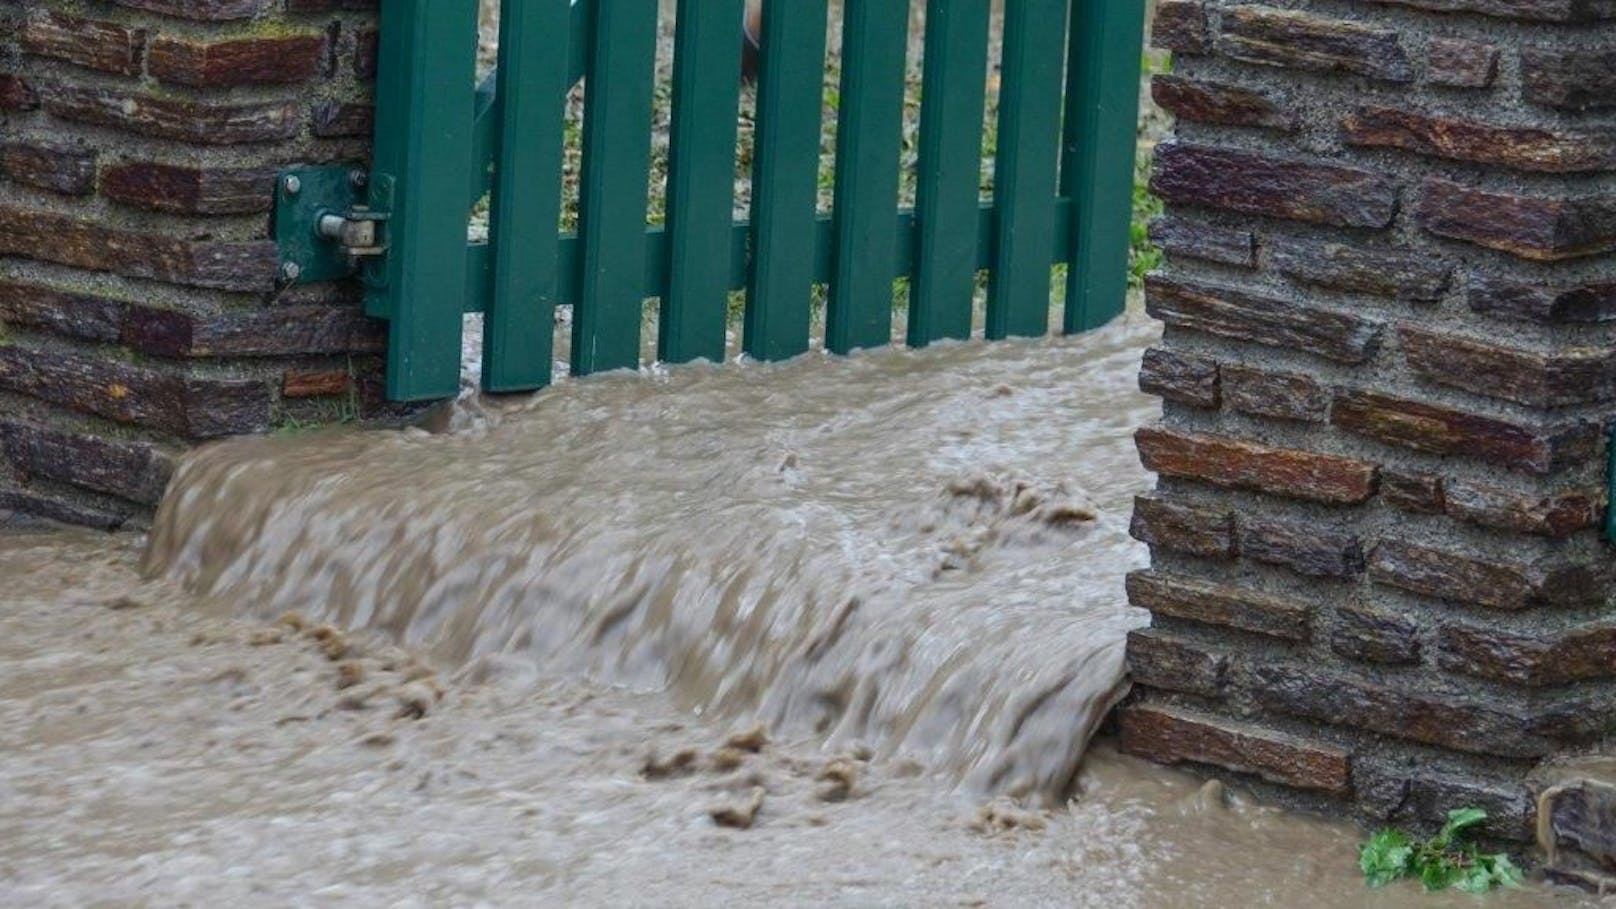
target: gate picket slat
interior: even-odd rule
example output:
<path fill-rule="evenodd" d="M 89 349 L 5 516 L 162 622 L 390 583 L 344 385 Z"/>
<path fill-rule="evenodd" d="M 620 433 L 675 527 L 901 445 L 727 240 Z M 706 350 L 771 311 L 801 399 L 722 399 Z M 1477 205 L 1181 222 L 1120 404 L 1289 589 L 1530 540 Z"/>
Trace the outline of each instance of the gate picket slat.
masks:
<path fill-rule="evenodd" d="M 843 355 L 854 349 L 884 346 L 891 342 L 893 279 L 896 257 L 894 222 L 898 205 L 909 0 L 846 0 L 844 7 L 842 66 L 839 101 L 833 217 L 835 237 L 833 273 L 826 316 L 826 349 Z"/>
<path fill-rule="evenodd" d="M 490 222 L 490 241 L 494 257 L 493 287 L 486 316 L 483 351 L 483 389 L 492 392 L 527 391 L 548 385 L 552 373 L 554 314 L 559 285 L 559 236 L 566 56 L 555 52 L 553 36 L 564 29 L 569 17 L 568 0 L 527 0 L 504 4 L 500 26 L 499 95 L 503 96 L 497 166 Z"/>
<path fill-rule="evenodd" d="M 990 278 L 986 333 L 991 340 L 1012 336 L 1039 336 L 1048 333 L 1051 268 L 1050 251 L 1054 238 L 1066 0 L 1006 0 L 1000 112 L 998 120 L 998 151 L 995 162 L 996 262 Z"/>
<path fill-rule="evenodd" d="M 703 358 L 715 363 L 724 362 L 732 247 L 730 231 L 733 220 L 735 156 L 740 89 L 741 49 L 736 30 L 743 17 L 745 0 L 678 0 L 668 186 L 668 282 L 662 306 L 658 337 L 658 358 L 670 364 Z"/>
<path fill-rule="evenodd" d="M 643 303 L 654 64 L 657 36 L 658 0 L 590 0 L 589 50 L 586 77 L 579 229 L 581 248 L 580 299 L 574 309 L 572 371 L 576 375 L 638 366 Z"/>
<path fill-rule="evenodd" d="M 919 238 L 907 342 L 915 348 L 943 338 L 964 340 L 970 338 L 978 245 L 977 226 L 991 0 L 930 0 L 927 7 L 916 207 Z"/>
<path fill-rule="evenodd" d="M 1072 263 L 1068 271 L 1064 331 L 1074 333 L 1101 326 L 1123 312 L 1127 290 L 1129 235 L 1136 150 L 1139 95 L 1134 63 L 1142 53 L 1144 6 L 1132 0 L 1100 0 L 1075 4 L 1071 22 L 1062 190 L 1075 204 Z"/>
<path fill-rule="evenodd" d="M 764 4 L 753 181 L 752 253 L 744 329 L 744 350 L 759 361 L 785 359 L 807 351 L 814 279 L 814 231 L 816 214 L 827 0 L 791 0 Z"/>
<path fill-rule="evenodd" d="M 370 196 L 372 207 L 391 214 L 386 230 L 391 256 L 367 261 L 367 313 L 389 318 L 389 354 L 386 368 L 388 397 L 399 402 L 452 397 L 459 389 L 462 314 L 459 298 L 466 285 L 466 234 L 470 211 L 466 198 L 466 175 L 472 170 L 475 60 L 472 39 L 477 26 L 475 5 L 434 3 L 427 0 L 396 0 L 382 16 L 383 42 L 378 64 L 377 93 L 378 105 Z M 444 34 L 466 36 L 464 41 L 443 41 Z"/>

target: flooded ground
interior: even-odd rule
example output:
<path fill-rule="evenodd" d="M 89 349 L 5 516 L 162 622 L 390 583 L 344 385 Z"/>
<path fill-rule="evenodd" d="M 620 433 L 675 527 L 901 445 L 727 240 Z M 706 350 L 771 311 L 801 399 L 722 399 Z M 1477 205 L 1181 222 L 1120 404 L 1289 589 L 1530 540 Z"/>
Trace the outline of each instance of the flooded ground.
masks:
<path fill-rule="evenodd" d="M 1122 605 L 1120 575 L 1144 556 L 1124 535 L 1130 498 L 1148 486 L 1128 438 L 1155 405 L 1132 389 L 1138 355 L 1156 329 L 1132 321 L 1079 339 L 889 352 L 768 367 L 690 368 L 659 378 L 601 377 L 492 409 L 458 434 L 336 432 L 225 443 L 202 452 L 182 470 L 152 541 L 71 533 L 0 538 L 0 906 L 241 906 L 1107 906 L 1579 906 L 1592 898 L 1538 888 L 1487 897 L 1364 889 L 1354 868 L 1356 829 L 1275 812 L 1187 776 L 1117 756 L 1102 737 L 1068 786 L 1094 719 L 1115 694 L 1122 632 L 1143 618 Z"/>

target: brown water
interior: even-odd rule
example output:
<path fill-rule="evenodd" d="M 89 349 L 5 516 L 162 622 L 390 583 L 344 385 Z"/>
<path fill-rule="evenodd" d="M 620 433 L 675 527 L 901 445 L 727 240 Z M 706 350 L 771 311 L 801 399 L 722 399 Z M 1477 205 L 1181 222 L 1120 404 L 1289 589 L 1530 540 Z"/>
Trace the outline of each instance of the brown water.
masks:
<path fill-rule="evenodd" d="M 147 568 L 205 596 L 250 604 L 263 617 L 291 610 L 345 627 L 379 628 L 453 666 L 478 661 L 671 693 L 680 706 L 847 746 L 858 744 L 950 773 L 977 791 L 1061 797 L 1089 735 L 1119 691 L 1123 634 L 1143 617 L 1125 606 L 1116 578 L 1143 558 L 1125 531 L 1132 497 L 1147 481 L 1132 450 L 1131 430 L 1152 417 L 1152 401 L 1129 387 L 1139 342 L 1152 329 L 1142 324 L 1093 339 L 874 353 L 844 361 L 812 356 L 786 365 L 679 369 L 650 381 L 631 374 L 568 384 L 458 433 L 356 433 L 233 442 L 204 451 L 180 469 L 156 524 Z"/>
<path fill-rule="evenodd" d="M 151 541 L 72 534 L 0 538 L 0 906 L 54 905 L 985 906 L 1576 906 L 1592 898 L 1537 888 L 1488 898 L 1363 889 L 1353 866 L 1357 830 L 1273 811 L 1188 777 L 1115 755 L 1102 740 L 1071 779 L 1097 718 L 1118 690 L 1122 633 L 1143 618 L 1122 604 L 1120 575 L 1144 559 L 1124 531 L 1131 496 L 1148 487 L 1128 436 L 1155 411 L 1133 388 L 1138 355 L 1155 329 L 1131 322 L 1080 338 L 595 379 L 483 411 L 453 433 L 336 432 L 226 443 L 196 454 L 178 475 Z"/>

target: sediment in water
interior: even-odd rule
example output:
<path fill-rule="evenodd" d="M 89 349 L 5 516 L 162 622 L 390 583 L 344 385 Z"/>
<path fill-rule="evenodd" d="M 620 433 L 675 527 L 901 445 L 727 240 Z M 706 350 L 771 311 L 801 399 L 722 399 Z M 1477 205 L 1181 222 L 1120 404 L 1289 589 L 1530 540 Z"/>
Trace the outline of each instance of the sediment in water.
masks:
<path fill-rule="evenodd" d="M 294 609 L 314 620 L 383 631 L 452 665 L 577 676 L 673 694 L 687 708 L 758 720 L 790 734 L 812 733 L 833 747 L 865 742 L 881 755 L 912 758 L 981 791 L 1058 799 L 1074 773 L 1088 737 L 1120 690 L 1123 635 L 1143 617 L 1125 606 L 1117 578 L 1143 556 L 1125 530 L 1132 497 L 1148 483 L 1132 452 L 1131 429 L 1154 418 L 1154 402 L 1132 390 L 1130 363 L 1150 325 L 1126 324 L 1079 339 L 880 352 L 844 359 L 805 358 L 785 365 L 679 369 L 659 378 L 611 376 L 567 384 L 521 404 L 492 407 L 485 419 L 460 432 L 326 432 L 303 437 L 230 441 L 194 454 L 178 471 L 153 532 L 145 570 L 267 616 Z"/>

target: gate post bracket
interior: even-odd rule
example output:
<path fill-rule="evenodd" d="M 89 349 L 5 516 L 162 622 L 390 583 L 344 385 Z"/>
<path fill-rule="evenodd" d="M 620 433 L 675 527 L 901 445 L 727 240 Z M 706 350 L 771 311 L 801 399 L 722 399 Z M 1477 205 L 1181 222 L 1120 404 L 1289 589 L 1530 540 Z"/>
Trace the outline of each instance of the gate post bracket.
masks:
<path fill-rule="evenodd" d="M 290 167 L 279 172 L 275 183 L 274 230 L 282 277 L 289 283 L 308 283 L 336 280 L 358 275 L 360 260 L 384 257 L 388 250 L 385 234 L 388 211 L 367 205 L 369 174 L 361 167 L 351 165 Z"/>

